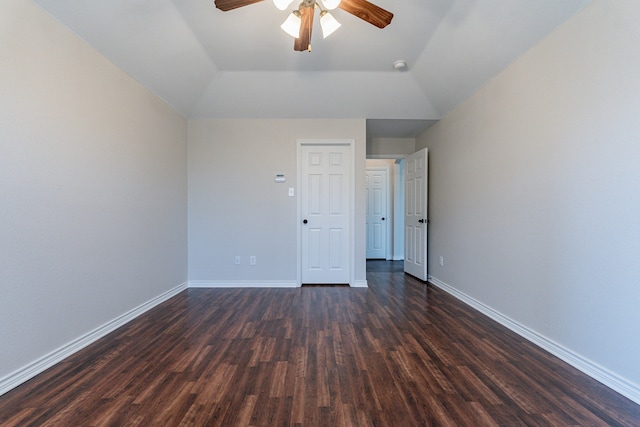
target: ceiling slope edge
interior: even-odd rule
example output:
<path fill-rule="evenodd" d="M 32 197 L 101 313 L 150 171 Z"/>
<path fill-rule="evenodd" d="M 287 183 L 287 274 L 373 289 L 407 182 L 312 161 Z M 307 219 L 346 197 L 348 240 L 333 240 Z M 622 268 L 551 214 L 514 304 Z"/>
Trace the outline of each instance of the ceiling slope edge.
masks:
<path fill-rule="evenodd" d="M 192 110 L 191 118 L 365 118 L 388 119 L 438 119 L 439 115 L 409 73 L 386 72 L 252 72 L 229 72 L 219 71 Z"/>
<path fill-rule="evenodd" d="M 411 71 L 418 85 L 442 117 L 472 95 L 491 79 L 505 69 L 557 28 L 589 4 L 593 0 L 568 0 L 561 2 L 553 0 L 541 0 L 534 2 L 511 2 L 505 3 L 498 0 L 487 0 L 473 4 L 472 8 L 460 2 L 451 9 L 419 56 Z M 496 14 L 505 15 L 500 19 L 496 19 Z M 486 22 L 492 22 L 494 26 L 488 27 Z"/>
<path fill-rule="evenodd" d="M 111 62 L 187 118 L 191 115 L 191 110 L 218 71 L 216 64 L 211 60 L 172 0 L 159 0 L 147 3 L 131 2 L 73 2 L 72 8 L 69 3 L 56 0 L 32 0 L 36 4 L 54 19 L 74 33 Z M 140 29 L 140 22 L 144 22 L 144 28 Z"/>

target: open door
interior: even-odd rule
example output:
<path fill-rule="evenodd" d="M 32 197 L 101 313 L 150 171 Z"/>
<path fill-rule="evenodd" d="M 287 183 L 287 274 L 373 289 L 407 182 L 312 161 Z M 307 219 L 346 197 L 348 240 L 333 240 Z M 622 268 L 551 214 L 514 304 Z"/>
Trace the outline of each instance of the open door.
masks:
<path fill-rule="evenodd" d="M 404 272 L 414 276 L 423 281 L 427 281 L 427 237 L 428 229 L 427 225 L 428 153 L 428 149 L 425 148 L 405 158 L 405 214 L 404 218 L 405 236 L 405 249 Z"/>

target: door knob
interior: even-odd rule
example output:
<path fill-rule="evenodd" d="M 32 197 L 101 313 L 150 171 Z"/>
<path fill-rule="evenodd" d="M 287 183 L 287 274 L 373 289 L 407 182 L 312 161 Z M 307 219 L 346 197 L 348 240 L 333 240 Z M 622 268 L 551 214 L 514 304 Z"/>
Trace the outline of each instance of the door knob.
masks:
<path fill-rule="evenodd" d="M 382 221 L 386 220 L 384 219 L 386 218 L 382 217 Z"/>
<path fill-rule="evenodd" d="M 420 223 L 424 223 L 424 219 L 419 219 L 418 222 Z"/>
<path fill-rule="evenodd" d="M 308 222 L 307 218 L 306 220 L 305 218 L 303 221 L 304 224 L 307 224 Z"/>

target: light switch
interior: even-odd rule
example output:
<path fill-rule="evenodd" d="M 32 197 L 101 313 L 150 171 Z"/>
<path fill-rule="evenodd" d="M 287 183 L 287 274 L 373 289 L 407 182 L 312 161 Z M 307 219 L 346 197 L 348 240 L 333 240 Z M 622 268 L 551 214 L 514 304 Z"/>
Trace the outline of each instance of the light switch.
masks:
<path fill-rule="evenodd" d="M 290 187 L 288 190 L 288 196 L 290 197 L 294 197 L 295 195 L 295 193 L 294 188 Z"/>

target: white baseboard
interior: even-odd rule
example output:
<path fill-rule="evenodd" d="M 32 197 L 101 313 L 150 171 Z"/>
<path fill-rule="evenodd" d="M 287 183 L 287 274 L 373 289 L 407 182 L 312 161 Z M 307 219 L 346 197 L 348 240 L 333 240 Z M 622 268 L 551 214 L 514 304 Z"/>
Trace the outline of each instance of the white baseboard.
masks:
<path fill-rule="evenodd" d="M 188 287 L 191 288 L 291 288 L 300 287 L 296 281 L 289 281 L 285 280 L 279 281 L 250 281 L 242 280 L 244 281 L 232 280 L 196 280 L 188 282 Z M 368 287 L 367 280 L 356 280 L 350 284 L 350 287 Z"/>
<path fill-rule="evenodd" d="M 0 395 L 4 394 L 9 391 L 77 352 L 144 313 L 181 292 L 187 288 L 187 284 L 184 283 L 125 313 L 95 329 L 53 351 L 18 370 L 0 379 Z"/>
<path fill-rule="evenodd" d="M 368 287 L 368 283 L 367 280 L 354 280 L 354 282 L 350 284 L 350 287 L 357 287 L 366 288 Z"/>
<path fill-rule="evenodd" d="M 543 336 L 531 329 L 513 320 L 490 307 L 432 276 L 429 276 L 429 282 L 511 330 L 596 380 L 640 405 L 640 386 L 629 380 L 587 359 L 565 347 Z"/>
<path fill-rule="evenodd" d="M 193 281 L 188 281 L 188 288 L 291 288 L 300 287 L 296 281 L 289 281 L 285 280 L 279 281 L 249 281 L 245 280 L 241 281 L 235 280 L 197 280 Z"/>

